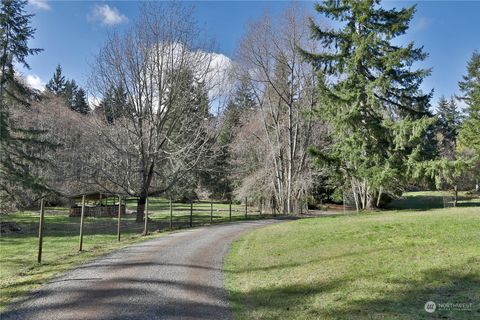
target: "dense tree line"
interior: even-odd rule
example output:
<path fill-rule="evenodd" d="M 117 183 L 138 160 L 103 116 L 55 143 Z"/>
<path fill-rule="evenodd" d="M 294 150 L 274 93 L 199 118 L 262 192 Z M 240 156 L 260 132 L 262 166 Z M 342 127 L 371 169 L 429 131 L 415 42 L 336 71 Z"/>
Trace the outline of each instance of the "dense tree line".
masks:
<path fill-rule="evenodd" d="M 42 50 L 29 48 L 27 42 L 35 34 L 30 25 L 31 15 L 24 13 L 25 1 L 2 1 L 1 22 L 0 195 L 4 211 L 32 205 L 43 195 L 54 203 L 71 194 L 94 190 L 104 190 L 138 197 L 137 221 L 142 221 L 147 195 L 160 195 L 191 200 L 197 197 L 249 199 L 272 206 L 285 213 L 298 212 L 299 206 L 320 201 L 343 201 L 347 193 L 358 210 L 380 207 L 409 188 L 477 189 L 480 170 L 480 53 L 474 52 L 459 83 L 459 95 L 441 99 L 432 107 L 432 92 L 422 92 L 420 85 L 431 70 L 413 68 L 413 63 L 427 59 L 427 53 L 412 43 L 400 47 L 394 40 L 407 32 L 416 7 L 386 10 L 376 1 L 323 1 L 314 8 L 322 20 L 309 19 L 302 5 L 292 4 L 281 16 L 266 15 L 248 27 L 226 76 L 229 85 L 221 85 L 209 42 L 193 17 L 191 8 L 181 3 L 145 3 L 132 27 L 123 33 L 113 33 L 95 58 L 88 85 L 96 104 L 89 105 L 86 91 L 72 79 L 66 79 L 59 64 L 43 92 L 30 89 L 15 71 L 15 62 L 28 67 L 27 57 Z"/>

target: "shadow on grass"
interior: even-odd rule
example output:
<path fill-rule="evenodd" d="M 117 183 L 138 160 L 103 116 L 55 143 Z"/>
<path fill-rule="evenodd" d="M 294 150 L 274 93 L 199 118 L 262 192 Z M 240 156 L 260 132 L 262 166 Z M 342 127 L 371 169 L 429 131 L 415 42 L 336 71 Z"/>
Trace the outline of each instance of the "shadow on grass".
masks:
<path fill-rule="evenodd" d="M 438 209 L 453 206 L 452 199 L 449 194 L 445 196 L 437 195 L 408 195 L 399 199 L 393 200 L 387 207 L 387 209 L 400 210 L 419 210 L 424 211 L 432 209 Z M 457 206 L 460 207 L 475 207 L 480 206 L 480 201 L 476 198 L 472 196 L 459 196 Z"/>
<path fill-rule="evenodd" d="M 256 289 L 246 292 L 232 291 L 231 296 L 235 306 L 247 314 L 239 313 L 246 318 L 255 318 L 270 319 L 296 317 L 300 315 L 308 319 L 418 319 L 478 319 L 480 315 L 480 278 L 475 274 L 455 275 L 453 270 L 441 269 L 431 269 L 422 273 L 421 280 L 388 280 L 389 284 L 393 284 L 396 289 L 390 289 L 386 286 L 382 289 L 371 289 L 368 293 L 362 292 L 360 296 L 355 290 L 369 290 L 364 288 L 359 289 L 352 283 L 363 280 L 361 276 L 349 278 L 336 278 L 323 282 L 305 283 L 294 285 L 276 285 L 272 287 Z M 437 310 L 432 314 L 426 312 L 424 308 L 427 301 L 434 301 L 437 305 Z M 443 304 L 460 304 L 449 308 Z M 330 301 L 326 304 L 321 303 L 326 299 Z M 255 316 L 250 312 L 255 311 Z"/>
<path fill-rule="evenodd" d="M 271 271 L 282 270 L 286 268 L 293 268 L 312 263 L 315 263 L 331 261 L 339 259 L 361 256 L 367 255 L 369 254 L 387 251 L 388 252 L 403 248 L 399 246 L 400 247 L 389 247 L 377 249 L 358 251 L 350 252 L 338 255 L 326 256 L 321 256 L 317 258 L 301 262 L 303 263 L 295 262 L 285 263 L 268 266 L 262 267 L 249 267 L 245 269 L 238 270 L 234 270 L 224 269 L 225 272 L 230 273 L 238 273 L 236 274 L 244 273 L 248 273 L 254 271 Z"/>

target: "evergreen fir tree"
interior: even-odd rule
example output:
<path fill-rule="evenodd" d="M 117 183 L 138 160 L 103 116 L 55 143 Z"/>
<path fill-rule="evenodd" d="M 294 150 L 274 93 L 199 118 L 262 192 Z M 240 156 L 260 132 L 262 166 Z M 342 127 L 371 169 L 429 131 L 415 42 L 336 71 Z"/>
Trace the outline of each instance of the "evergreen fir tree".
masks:
<path fill-rule="evenodd" d="M 460 112 L 457 108 L 456 102 L 453 96 L 449 102 L 443 95 L 439 101 L 437 109 L 438 119 L 439 147 L 441 156 L 451 160 L 455 159 L 455 154 L 457 142 L 457 138 L 459 129 L 461 122 L 461 116 Z"/>
<path fill-rule="evenodd" d="M 320 41 L 326 48 L 324 52 L 313 53 L 302 50 L 304 56 L 319 70 L 319 113 L 332 128 L 333 147 L 328 153 L 312 150 L 313 155 L 320 164 L 329 165 L 341 172 L 345 182 L 345 187 L 351 188 L 358 209 L 375 207 L 381 203 L 383 193 L 395 194 L 401 192 L 406 181 L 406 174 L 418 161 L 422 160 L 424 153 L 422 141 L 433 121 L 428 110 L 431 94 L 421 93 L 420 86 L 422 81 L 431 71 L 426 69 L 412 70 L 413 62 L 424 60 L 427 56 L 421 48 L 415 48 L 413 42 L 403 47 L 393 44 L 392 40 L 406 32 L 415 11 L 415 7 L 387 10 L 379 7 L 379 0 L 345 0 L 343 1 L 326 1 L 316 5 L 316 11 L 335 21 L 340 29 L 332 29 L 317 25 L 311 20 L 312 36 Z"/>
<path fill-rule="evenodd" d="M 57 65 L 56 69 L 53 75 L 51 80 L 46 84 L 46 90 L 52 94 L 57 97 L 61 97 L 65 99 L 68 106 L 74 111 L 78 112 L 82 114 L 88 114 L 90 111 L 86 97 L 86 93 L 84 89 L 79 87 L 74 80 L 66 80 L 62 73 L 62 69 L 60 65 Z"/>
<path fill-rule="evenodd" d="M 62 95 L 71 109 L 74 110 L 75 98 L 76 95 L 78 90 L 78 87 L 75 81 L 76 80 L 67 80 L 65 84 L 65 88 L 63 93 Z"/>
<path fill-rule="evenodd" d="M 112 124 L 114 123 L 116 119 L 120 118 L 122 116 L 123 112 L 127 106 L 127 98 L 125 90 L 122 85 L 118 88 L 112 87 L 108 90 L 99 105 L 97 111 L 100 111 L 104 116 L 107 123 Z"/>
<path fill-rule="evenodd" d="M 51 145 L 42 140 L 42 132 L 37 130 L 31 130 L 19 127 L 11 117 L 11 108 L 30 106 L 29 98 L 32 96 L 29 88 L 18 81 L 15 77 L 14 63 L 30 68 L 25 59 L 30 55 L 38 54 L 42 49 L 28 48 L 28 40 L 33 38 L 35 30 L 29 26 L 33 15 L 25 14 L 24 8 L 27 1 L 2 0 L 0 10 L 0 118 L 0 205 L 0 212 L 3 205 L 14 201 L 19 188 L 26 188 L 41 192 L 47 190 L 39 177 L 34 174 L 33 166 L 41 161 L 40 155 L 43 149 Z"/>
<path fill-rule="evenodd" d="M 28 47 L 28 40 L 32 38 L 36 29 L 30 28 L 30 21 L 33 15 L 29 14 L 25 14 L 24 9 L 27 1 L 19 0 L 2 0 L 0 11 L 0 48 L 1 52 L 0 63 L 0 102 L 4 103 L 7 96 L 13 97 L 15 88 L 22 85 L 15 79 L 14 62 L 21 64 L 28 69 L 29 66 L 25 59 L 30 55 L 38 54 L 43 49 L 31 48 Z M 20 91 L 24 91 L 20 87 Z"/>
<path fill-rule="evenodd" d="M 85 90 L 81 88 L 78 88 L 78 91 L 77 89 L 73 98 L 73 103 L 71 107 L 72 109 L 73 110 L 84 115 L 89 113 L 90 111 L 87 100 Z"/>
<path fill-rule="evenodd" d="M 461 128 L 460 134 L 459 138 L 463 146 L 470 148 L 476 151 L 477 154 L 480 155 L 480 53 L 475 50 L 467 66 L 467 75 L 463 76 L 463 80 L 459 82 L 459 88 L 463 95 L 459 98 L 467 103 L 467 113 L 466 118 Z"/>
<path fill-rule="evenodd" d="M 234 135 L 234 131 L 240 124 L 242 114 L 250 110 L 254 109 L 256 105 L 253 94 L 250 88 L 251 84 L 248 79 L 244 78 L 239 81 L 239 82 L 232 99 L 228 102 L 223 114 L 223 123 L 222 130 L 219 136 L 220 145 L 227 146 L 232 142 Z"/>
<path fill-rule="evenodd" d="M 208 91 L 204 83 L 200 82 L 193 85 L 192 92 L 192 106 L 195 112 L 199 119 L 203 121 L 203 120 L 211 118 L 211 114 L 209 108 L 209 102 Z"/>
<path fill-rule="evenodd" d="M 188 173 L 189 179 L 200 182 L 198 184 L 208 190 L 212 190 L 215 185 L 215 178 L 214 165 L 215 157 L 214 142 L 211 136 L 207 135 L 195 138 L 195 136 L 198 132 L 198 128 L 205 128 L 210 125 L 213 116 L 210 112 L 210 103 L 208 95 L 208 91 L 204 83 L 200 82 L 196 79 L 192 70 L 186 68 L 182 70 L 178 70 L 178 77 L 182 80 L 175 89 L 179 95 L 179 99 L 176 99 L 177 103 L 188 106 L 188 110 L 180 118 L 175 120 L 182 122 L 182 130 L 174 130 L 171 136 L 170 141 L 180 145 L 184 145 L 193 140 L 197 143 L 192 147 L 197 149 L 202 148 L 209 150 L 209 156 L 196 163 L 196 170 Z M 182 186 L 176 187 L 176 192 L 188 197 L 193 196 L 196 192 L 196 186 L 191 184 Z"/>
<path fill-rule="evenodd" d="M 63 95 L 65 91 L 66 82 L 65 78 L 62 74 L 62 69 L 60 65 L 57 65 L 56 69 L 53 75 L 51 80 L 47 83 L 46 88 L 47 91 L 58 97 L 59 96 Z"/>
<path fill-rule="evenodd" d="M 217 139 L 217 143 L 219 150 L 218 154 L 215 160 L 216 176 L 216 188 L 215 193 L 222 198 L 231 198 L 234 187 L 234 182 L 230 176 L 233 168 L 231 164 L 232 158 L 230 152 L 230 148 L 235 136 L 235 132 L 241 124 L 241 119 L 249 111 L 255 109 L 256 105 L 253 94 L 250 88 L 251 84 L 248 79 L 242 78 L 239 82 L 232 97 L 227 104 L 222 116 L 223 120 L 221 129 Z"/>

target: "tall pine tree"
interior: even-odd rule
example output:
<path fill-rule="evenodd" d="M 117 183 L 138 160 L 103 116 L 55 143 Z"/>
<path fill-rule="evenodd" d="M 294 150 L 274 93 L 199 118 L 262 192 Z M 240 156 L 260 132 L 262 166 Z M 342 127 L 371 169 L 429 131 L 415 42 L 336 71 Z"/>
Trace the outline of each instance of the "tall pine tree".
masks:
<path fill-rule="evenodd" d="M 477 156 L 472 166 L 477 168 L 477 173 L 480 165 L 480 53 L 475 50 L 467 66 L 467 75 L 463 76 L 463 81 L 459 82 L 460 91 L 464 94 L 460 98 L 467 103 L 467 113 L 466 118 L 461 128 L 459 135 L 460 144 L 474 151 Z M 475 188 L 477 192 L 480 191 L 480 178 L 477 174 Z"/>
<path fill-rule="evenodd" d="M 461 98 L 467 105 L 467 115 L 463 125 L 462 126 L 460 134 L 460 140 L 463 145 L 476 151 L 477 154 L 480 155 L 480 53 L 475 50 L 467 66 L 467 73 L 459 83 L 459 87 L 462 94 Z"/>
<path fill-rule="evenodd" d="M 110 124 L 114 123 L 116 119 L 121 118 L 123 114 L 123 112 L 127 107 L 127 99 L 125 89 L 121 86 L 117 88 L 113 87 L 106 91 L 105 95 L 96 110 L 96 112 L 102 113 L 105 118 L 105 121 Z"/>
<path fill-rule="evenodd" d="M 75 97 L 78 90 L 78 87 L 74 79 L 71 80 L 67 80 L 65 84 L 65 88 L 63 93 L 62 96 L 66 101 L 69 107 L 73 110 L 74 110 Z"/>
<path fill-rule="evenodd" d="M 73 110 L 84 115 L 89 113 L 90 109 L 88 104 L 85 90 L 82 88 L 78 88 L 75 93 L 73 98 L 73 102 L 71 106 L 72 110 Z"/>
<path fill-rule="evenodd" d="M 47 91 L 54 95 L 54 96 L 64 98 L 67 104 L 72 110 L 82 114 L 88 114 L 90 111 L 87 100 L 86 93 L 84 89 L 79 87 L 74 80 L 66 80 L 62 73 L 62 69 L 60 65 L 58 65 L 53 75 L 51 80 L 47 83 L 46 87 Z"/>
<path fill-rule="evenodd" d="M 243 77 L 239 82 L 237 87 L 233 95 L 232 99 L 230 99 L 223 113 L 223 124 L 219 139 L 220 144 L 227 146 L 232 142 L 234 135 L 234 130 L 240 125 L 242 114 L 250 110 L 254 109 L 256 105 L 254 96 L 251 90 L 251 84 L 249 80 Z"/>
<path fill-rule="evenodd" d="M 46 90 L 54 95 L 58 97 L 59 96 L 63 95 L 65 91 L 66 82 L 65 78 L 62 74 L 62 69 L 60 65 L 57 65 L 56 69 L 53 75 L 51 80 L 46 84 Z"/>
<path fill-rule="evenodd" d="M 24 8 L 27 2 L 14 0 L 2 0 L 0 10 L 0 118 L 0 212 L 5 204 L 15 202 L 19 189 L 26 188 L 41 192 L 48 190 L 31 168 L 41 161 L 40 154 L 49 144 L 42 140 L 42 131 L 20 128 L 13 118 L 11 112 L 13 108 L 21 108 L 30 106 L 29 100 L 32 95 L 29 88 L 17 80 L 14 67 L 15 63 L 22 65 L 29 68 L 26 58 L 31 55 L 38 54 L 42 49 L 28 48 L 28 40 L 33 38 L 35 30 L 29 26 L 32 15 L 25 13 Z"/>
<path fill-rule="evenodd" d="M 253 94 L 251 90 L 251 82 L 244 77 L 240 79 L 232 97 L 229 101 L 222 115 L 222 125 L 216 141 L 218 152 L 214 162 L 215 174 L 212 180 L 215 180 L 214 189 L 214 193 L 217 197 L 231 199 L 234 188 L 234 182 L 231 176 L 234 169 L 232 165 L 232 157 L 230 149 L 235 136 L 236 131 L 241 124 L 242 117 L 246 116 L 249 111 L 255 109 L 256 105 Z"/>
<path fill-rule="evenodd" d="M 345 0 L 343 1 L 326 1 L 316 5 L 317 12 L 334 21 L 339 28 L 333 29 L 311 22 L 312 36 L 323 44 L 325 50 L 317 54 L 303 50 L 304 57 L 318 69 L 319 81 L 319 108 L 318 113 L 332 127 L 332 137 L 334 144 L 328 153 L 312 150 L 312 154 L 321 165 L 329 165 L 341 173 L 344 179 L 344 187 L 351 189 L 357 209 L 370 208 L 380 205 L 383 193 L 394 194 L 401 192 L 406 180 L 406 172 L 423 158 L 424 152 L 421 142 L 433 120 L 430 116 L 429 105 L 431 94 L 423 94 L 419 88 L 423 80 L 431 71 L 427 69 L 413 69 L 412 64 L 427 57 L 421 48 L 416 48 L 412 42 L 402 47 L 391 41 L 406 32 L 415 11 L 415 7 L 386 10 L 379 6 L 380 0 Z"/>
<path fill-rule="evenodd" d="M 439 101 L 437 109 L 438 123 L 438 130 L 439 150 L 441 156 L 451 160 L 455 159 L 458 132 L 461 122 L 461 114 L 457 107 L 456 101 L 452 96 L 449 102 L 443 95 Z"/>

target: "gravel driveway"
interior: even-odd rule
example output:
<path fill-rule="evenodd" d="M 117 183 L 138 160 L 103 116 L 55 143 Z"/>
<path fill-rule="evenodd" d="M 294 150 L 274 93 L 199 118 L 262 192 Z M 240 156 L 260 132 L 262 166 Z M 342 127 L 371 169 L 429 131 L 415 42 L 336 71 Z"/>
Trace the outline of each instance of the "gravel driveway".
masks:
<path fill-rule="evenodd" d="M 231 319 L 226 290 L 224 288 L 223 261 L 231 242 L 246 231 L 275 222 L 275 220 L 262 220 L 212 226 L 178 232 L 162 237 L 125 248 L 71 270 L 46 284 L 26 300 L 12 305 L 8 311 L 0 316 L 1 320 L 14 319 L 202 319 Z"/>

